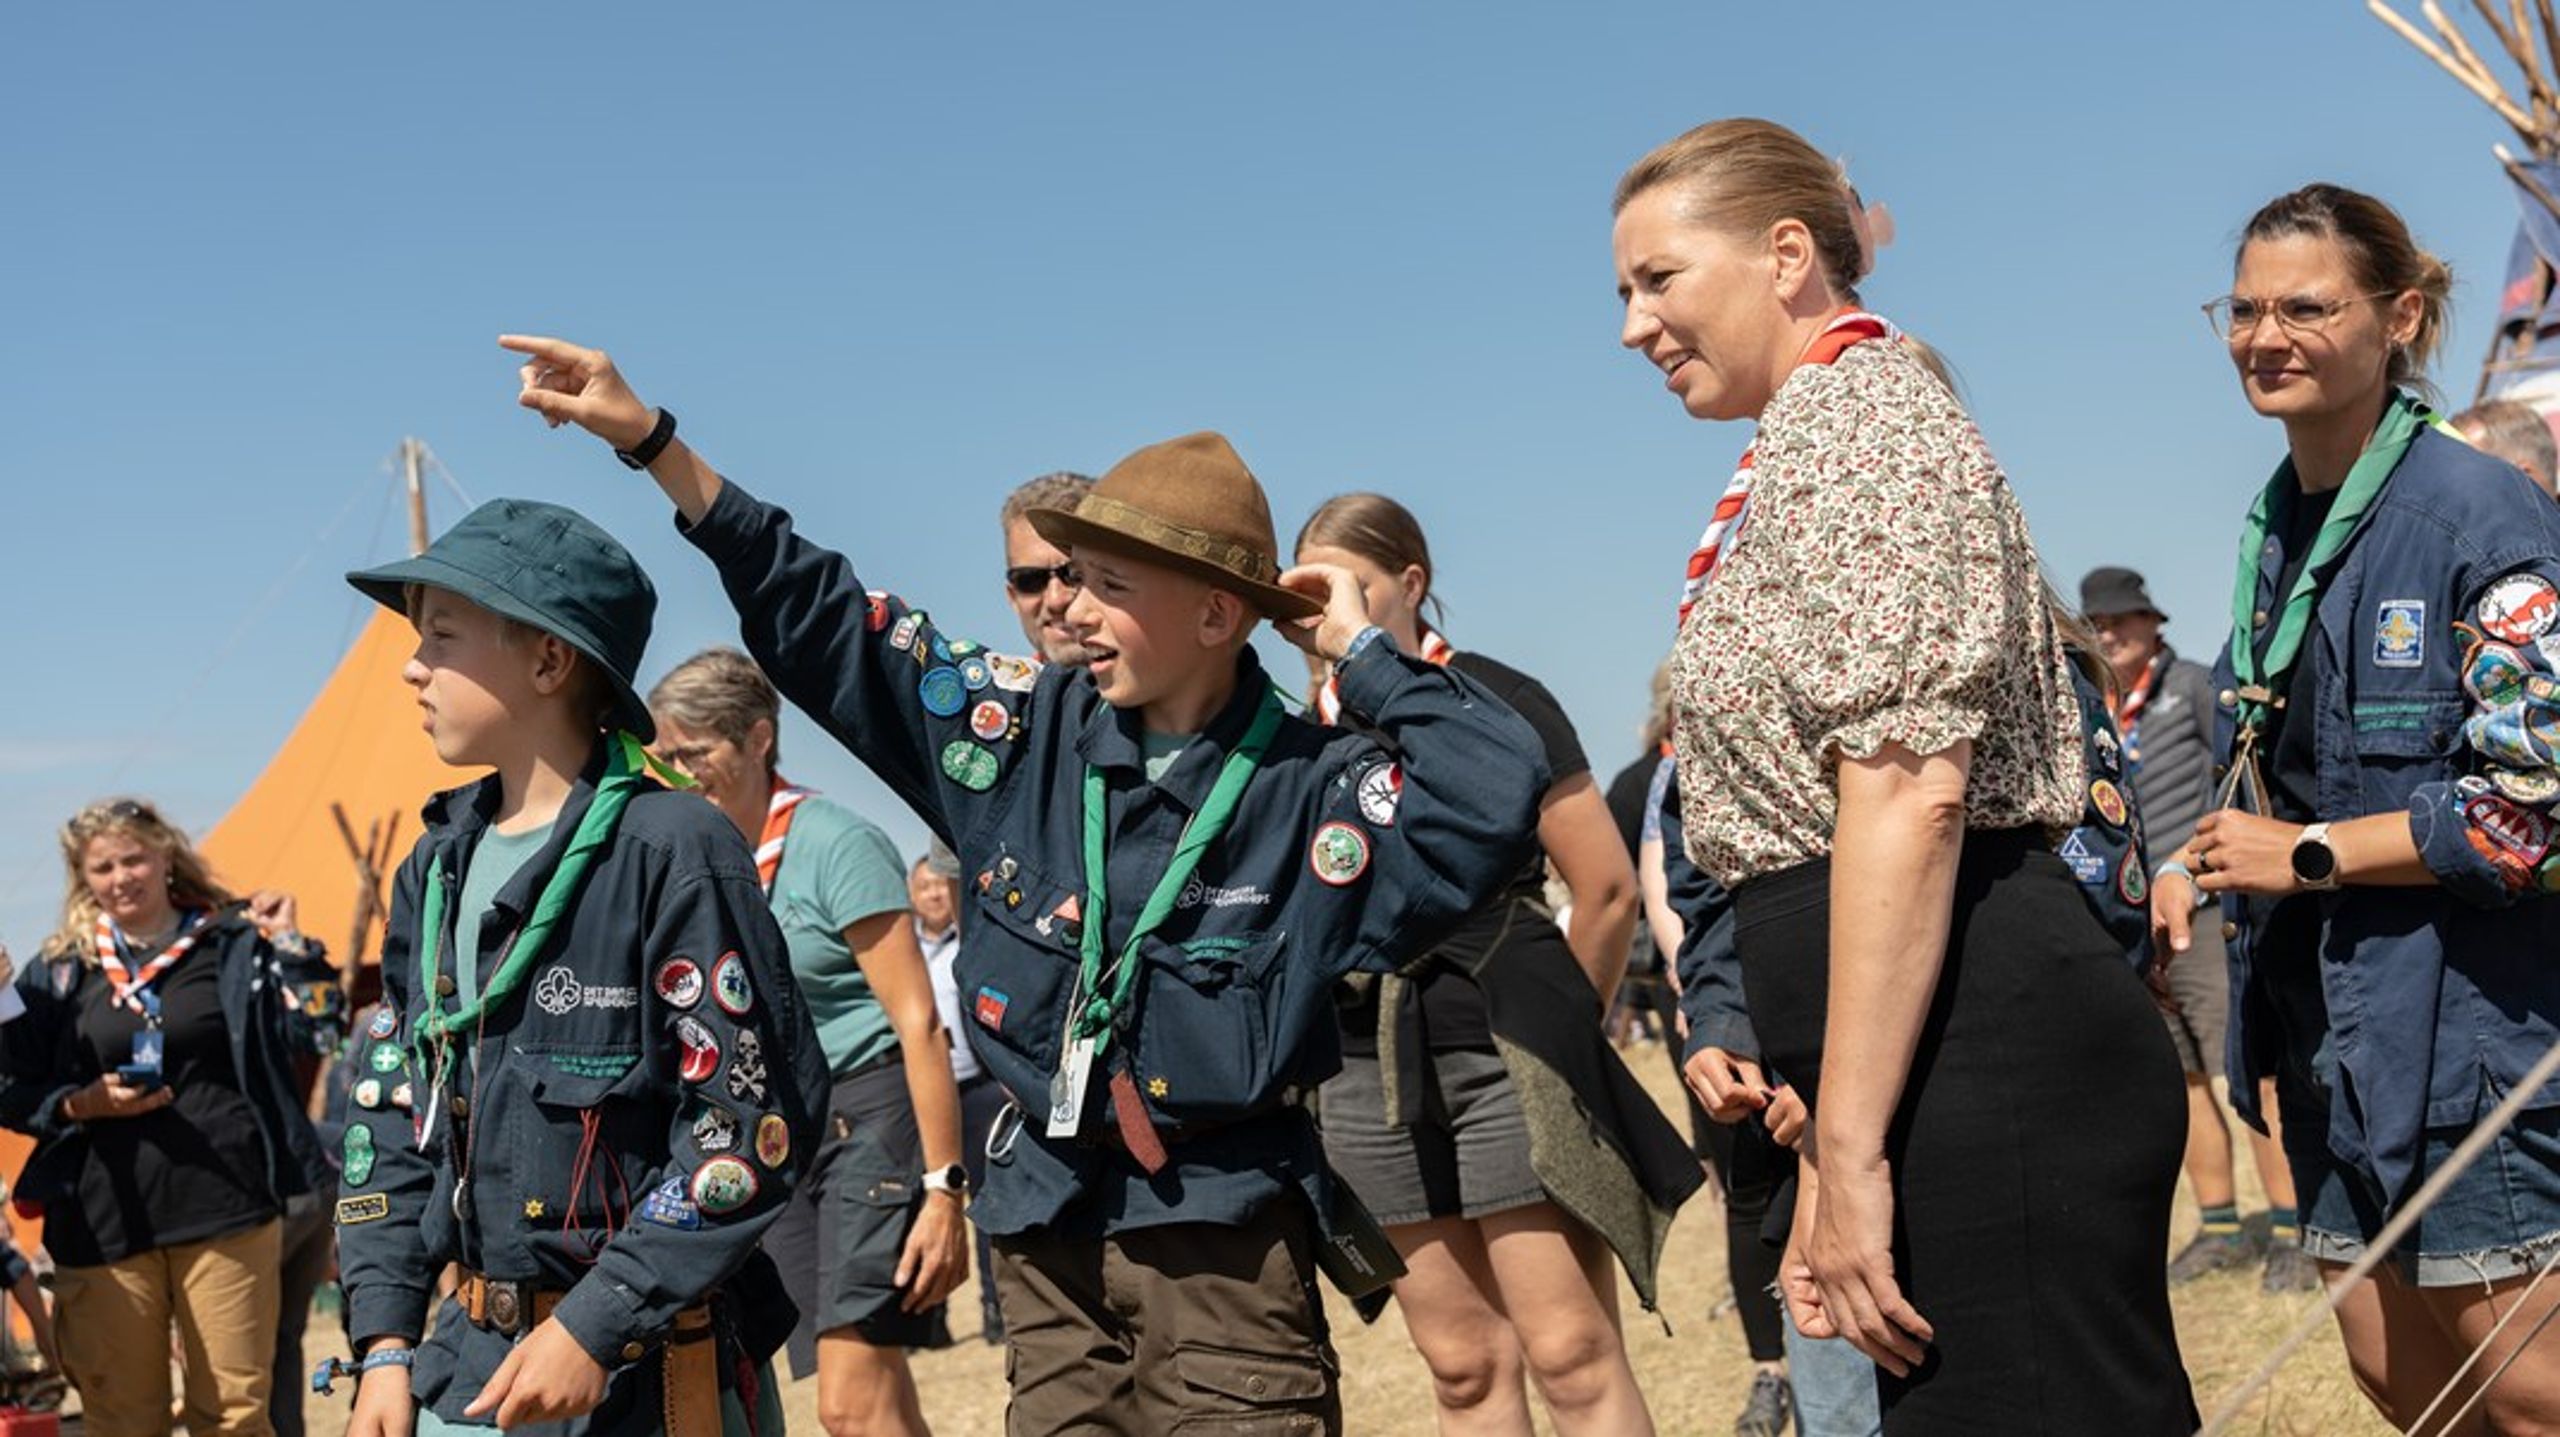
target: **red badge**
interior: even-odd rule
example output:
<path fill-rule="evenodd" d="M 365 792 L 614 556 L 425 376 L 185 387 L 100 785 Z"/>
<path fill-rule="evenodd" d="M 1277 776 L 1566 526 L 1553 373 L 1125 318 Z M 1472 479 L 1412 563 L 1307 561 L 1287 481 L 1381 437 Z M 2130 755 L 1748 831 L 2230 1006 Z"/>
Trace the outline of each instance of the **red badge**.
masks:
<path fill-rule="evenodd" d="M 2560 614 L 2560 594 L 2549 581 L 2532 574 L 2514 574 L 2495 583 L 2480 601 L 2475 614 L 2482 628 L 2492 636 L 2514 645 L 2528 643 L 2550 630 Z"/>
<path fill-rule="evenodd" d="M 2553 835 L 2552 821 L 2546 816 L 2496 796 L 2484 796 L 2470 800 L 2463 808 L 2463 815 L 2476 831 L 2526 866 L 2537 864 L 2549 853 Z"/>
<path fill-rule="evenodd" d="M 688 1016 L 678 1019 L 677 1035 L 681 1051 L 681 1076 L 687 1082 L 696 1084 L 707 1083 L 717 1072 L 721 1062 L 721 1053 L 716 1040 L 708 1027 L 695 1018 Z"/>
<path fill-rule="evenodd" d="M 704 988 L 702 972 L 698 964 L 687 958 L 674 958 L 660 966 L 654 978 L 655 991 L 661 1000 L 678 1009 L 691 1009 L 700 1001 Z"/>
<path fill-rule="evenodd" d="M 886 629 L 889 623 L 889 612 L 886 601 L 887 596 L 878 590 L 866 594 L 866 621 L 869 631 L 876 633 Z"/>
<path fill-rule="evenodd" d="M 1011 713 L 1002 703 L 987 699 L 975 705 L 970 714 L 970 729 L 975 736 L 983 741 L 995 742 L 1006 736 L 1011 723 Z"/>
<path fill-rule="evenodd" d="M 1000 1030 L 1010 1002 L 1008 995 L 991 987 L 982 986 L 975 997 L 974 1016 L 985 1027 L 992 1030 Z"/>

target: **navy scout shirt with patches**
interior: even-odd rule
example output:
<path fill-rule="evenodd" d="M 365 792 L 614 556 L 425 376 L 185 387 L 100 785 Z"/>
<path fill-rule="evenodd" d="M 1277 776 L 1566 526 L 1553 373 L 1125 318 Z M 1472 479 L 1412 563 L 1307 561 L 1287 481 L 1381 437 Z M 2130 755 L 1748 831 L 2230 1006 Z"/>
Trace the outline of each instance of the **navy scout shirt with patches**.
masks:
<path fill-rule="evenodd" d="M 360 1033 L 336 1221 L 350 1338 L 420 1337 L 440 1268 L 454 1260 L 494 1278 L 561 1293 L 556 1318 L 615 1377 L 600 1408 L 571 1431 L 657 1430 L 656 1363 L 639 1363 L 678 1314 L 720 1288 L 732 1296 L 742 1344 L 761 1358 L 788 1332 L 793 1312 L 760 1241 L 816 1147 L 829 1073 L 745 843 L 732 824 L 701 797 L 648 786 L 633 796 L 524 983 L 456 1053 L 441 1090 L 410 1047 L 419 1004 L 455 1005 L 447 984 L 457 941 L 474 942 L 485 985 L 594 800 L 600 758 L 576 785 L 544 847 L 500 890 L 478 933 L 442 936 L 437 997 L 420 994 L 419 910 L 430 864 L 457 878 L 501 798 L 495 778 L 439 795 L 425 807 L 426 832 L 398 873 L 382 958 L 384 1005 Z M 509 1351 L 510 1339 L 468 1323 L 448 1298 L 412 1376 L 417 1400 L 454 1421 Z"/>
<path fill-rule="evenodd" d="M 859 756 L 960 854 L 967 911 L 957 973 L 974 1049 L 1027 1115 L 1017 1135 L 1002 1127 L 974 1219 L 999 1236 L 1053 1225 L 1091 1234 L 1176 1222 L 1240 1223 L 1293 1185 L 1321 1203 L 1326 1181 L 1312 1118 L 1290 1099 L 1340 1068 L 1332 986 L 1353 968 L 1387 969 L 1432 945 L 1526 862 L 1547 773 L 1535 733 L 1463 677 L 1374 642 L 1339 668 L 1343 701 L 1384 739 L 1283 719 L 1258 772 L 1170 916 L 1139 948 L 1143 970 L 1122 1028 L 1088 1076 L 1075 1138 L 1046 1137 L 1051 1084 L 1061 1065 L 1084 916 L 1083 788 L 1088 764 L 1108 778 L 1106 952 L 1118 956 L 1175 846 L 1271 686 L 1250 649 L 1240 656 L 1236 696 L 1155 782 L 1146 782 L 1138 714 L 1106 706 L 1083 670 L 1042 667 L 949 638 L 896 597 L 866 594 L 848 559 L 797 538 L 788 515 L 730 483 L 688 536 L 717 563 L 751 651 L 786 695 Z M 1121 1074 L 1125 1105 L 1163 1139 L 1170 1160 L 1152 1176 L 1127 1152 L 1110 1082 Z"/>

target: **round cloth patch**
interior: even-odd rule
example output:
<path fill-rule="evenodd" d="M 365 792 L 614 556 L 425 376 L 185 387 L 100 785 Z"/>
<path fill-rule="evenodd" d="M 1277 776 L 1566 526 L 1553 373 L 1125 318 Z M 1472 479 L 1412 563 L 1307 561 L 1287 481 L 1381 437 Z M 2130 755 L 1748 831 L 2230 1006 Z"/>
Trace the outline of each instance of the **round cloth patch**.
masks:
<path fill-rule="evenodd" d="M 889 612 L 886 595 L 878 591 L 872 591 L 866 595 L 866 625 L 870 632 L 878 633 L 889 625 Z"/>
<path fill-rule="evenodd" d="M 398 1030 L 399 1021 L 397 1011 L 386 1004 L 377 1008 L 368 1025 L 368 1034 L 376 1040 L 392 1038 Z"/>
<path fill-rule="evenodd" d="M 660 966 L 654 978 L 654 989 L 661 1000 L 678 1009 L 690 1009 L 697 1005 L 704 991 L 704 981 L 700 966 L 691 959 L 679 957 L 669 960 Z"/>
<path fill-rule="evenodd" d="M 785 1119 L 777 1114 L 766 1114 L 758 1119 L 755 1136 L 755 1157 L 767 1169 L 779 1170 L 789 1158 L 791 1147 L 789 1127 Z"/>
<path fill-rule="evenodd" d="M 388 1099 L 394 1107 L 405 1110 L 413 1108 L 413 1090 L 411 1084 L 404 1082 L 392 1089 Z"/>
<path fill-rule="evenodd" d="M 2490 771 L 2489 779 L 2499 793 L 2519 803 L 2540 807 L 2560 799 L 2560 774 L 2548 769 L 2513 770 L 2497 768 Z"/>
<path fill-rule="evenodd" d="M 2125 827 L 2129 814 L 2128 805 L 2120 789 L 2110 781 L 2101 779 L 2091 785 L 2090 800 L 2094 809 L 2109 826 L 2120 829 Z"/>
<path fill-rule="evenodd" d="M 983 792 L 992 788 L 999 775 L 1000 764 L 994 753 L 979 744 L 956 740 L 941 751 L 940 760 L 942 771 L 952 781 L 971 791 Z"/>
<path fill-rule="evenodd" d="M 343 1178 L 347 1185 L 361 1187 L 369 1181 L 376 1161 L 371 1129 L 362 1123 L 350 1123 L 345 1129 L 342 1146 Z"/>
<path fill-rule="evenodd" d="M 2125 902 L 2138 908 L 2143 906 L 2147 901 L 2149 890 L 2149 879 L 2133 856 L 2129 854 L 2122 866 L 2117 885 L 2118 892 Z"/>
<path fill-rule="evenodd" d="M 973 693 L 985 690 L 993 680 L 990 666 L 982 659 L 974 657 L 963 658 L 957 668 L 966 689 Z"/>
<path fill-rule="evenodd" d="M 1394 826 L 1399 809 L 1403 782 L 1400 765 L 1393 763 L 1380 763 L 1369 768 L 1358 781 L 1356 787 L 1357 804 L 1362 817 L 1373 826 L 1384 828 Z"/>
<path fill-rule="evenodd" d="M 380 1079 L 367 1078 L 354 1085 L 349 1096 L 358 1107 L 369 1110 L 380 1108 L 383 1097 L 383 1089 Z"/>
<path fill-rule="evenodd" d="M 993 685 L 1000 689 L 1016 692 L 1028 692 L 1035 688 L 1040 666 L 1028 659 L 994 654 L 989 654 L 986 659 Z"/>
<path fill-rule="evenodd" d="M 2530 642 L 2551 629 L 2555 621 L 2560 619 L 2560 594 L 2549 581 L 2532 574 L 2516 574 L 2496 582 L 2480 600 L 2476 613 L 2481 628 L 2493 637 L 2514 645 Z"/>
<path fill-rule="evenodd" d="M 368 1064 L 375 1073 L 386 1074 L 398 1071 L 404 1063 L 405 1056 L 397 1046 L 388 1042 L 380 1042 L 373 1047 L 368 1056 Z"/>
<path fill-rule="evenodd" d="M 702 1212 L 713 1215 L 725 1215 L 743 1209 L 755 1199 L 759 1184 L 755 1173 L 744 1161 L 731 1155 L 710 1158 L 695 1170 L 690 1186 L 692 1201 Z"/>
<path fill-rule="evenodd" d="M 919 698 L 925 712 L 937 717 L 950 717 L 960 713 L 966 702 L 967 689 L 958 669 L 946 666 L 929 669 L 919 682 Z"/>
<path fill-rule="evenodd" d="M 727 1109 L 715 1104 L 705 1104 L 692 1122 L 690 1132 L 695 1148 L 707 1157 L 736 1150 L 740 1140 L 741 1126 L 739 1118 Z"/>
<path fill-rule="evenodd" d="M 971 732 L 982 741 L 995 742 L 1005 737 L 1010 727 L 1011 715 L 1004 705 L 996 701 L 986 700 L 974 705 L 970 715 Z"/>
<path fill-rule="evenodd" d="M 720 1049 L 710 1029 L 696 1018 L 688 1016 L 678 1019 L 677 1035 L 681 1051 L 680 1073 L 684 1081 L 696 1084 L 706 1083 L 717 1073 L 721 1059 Z"/>
<path fill-rule="evenodd" d="M 1315 876 L 1330 886 L 1345 886 L 1355 881 L 1365 872 L 1370 860 L 1370 844 L 1366 835 L 1349 823 L 1331 822 L 1318 829 L 1310 845 L 1310 867 Z"/>
<path fill-rule="evenodd" d="M 743 958 L 735 950 L 722 955 L 714 966 L 712 984 L 714 1000 L 723 1011 L 733 1016 L 745 1016 L 753 1007 L 753 995 Z"/>

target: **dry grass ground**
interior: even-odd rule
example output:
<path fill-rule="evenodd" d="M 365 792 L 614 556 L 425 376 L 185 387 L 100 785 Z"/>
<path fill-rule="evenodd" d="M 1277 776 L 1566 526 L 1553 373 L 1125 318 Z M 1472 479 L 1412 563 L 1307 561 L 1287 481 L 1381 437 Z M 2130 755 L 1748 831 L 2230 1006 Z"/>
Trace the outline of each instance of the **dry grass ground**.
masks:
<path fill-rule="evenodd" d="M 1750 1374 L 1737 1321 L 1709 1316 L 1728 1294 L 1720 1224 L 1712 1196 L 1702 1195 L 1683 1215 L 1666 1254 L 1665 1311 L 1677 1331 L 1671 1336 L 1627 1299 L 1629 1344 L 1638 1373 L 1663 1434 L 1727 1433 Z M 2263 1296 L 2253 1271 L 2209 1277 L 2178 1291 L 2176 1304 L 2181 1341 L 2200 1403 L 2207 1411 L 2248 1376 L 2314 1299 Z M 1433 1431 L 1429 1381 L 1394 1308 L 1369 1328 L 1337 1302 L 1333 1319 L 1341 1356 L 1348 1431 L 1354 1434 L 1426 1434 Z M 2333 1334 L 2325 1332 L 2296 1356 L 2236 1430 L 2268 1437 L 2352 1437 L 2390 1432 L 2355 1393 Z M 953 1307 L 955 1329 L 965 1335 L 960 1346 L 915 1357 L 925 1410 L 943 1437 L 1001 1434 L 1005 1395 L 1001 1351 L 975 1340 L 977 1301 L 973 1288 L 963 1290 Z M 1668 1110 L 1678 1113 L 1672 1076 L 1658 1048 L 1630 1049 L 1629 1063 Z M 793 1431 L 816 1434 L 814 1381 L 790 1385 L 785 1395 Z M 343 1430 L 343 1407 L 315 1399 L 310 1408 L 313 1437 L 337 1437 Z M 2195 1224 L 2193 1208 L 2182 1199 L 2175 1238 L 2182 1243 Z M 314 1358 L 328 1350 L 335 1324 L 315 1324 Z M 2252 1180 L 2243 1172 L 2248 1204 L 2258 1202 Z"/>

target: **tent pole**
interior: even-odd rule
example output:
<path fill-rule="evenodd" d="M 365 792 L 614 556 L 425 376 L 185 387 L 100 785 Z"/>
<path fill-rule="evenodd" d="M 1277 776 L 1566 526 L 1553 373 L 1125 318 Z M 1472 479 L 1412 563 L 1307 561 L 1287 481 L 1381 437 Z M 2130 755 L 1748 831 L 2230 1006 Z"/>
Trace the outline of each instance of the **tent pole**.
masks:
<path fill-rule="evenodd" d="M 412 555 L 424 552 L 430 542 L 422 480 L 424 445 L 413 437 L 401 441 L 401 453 L 407 492 L 411 549 Z"/>

